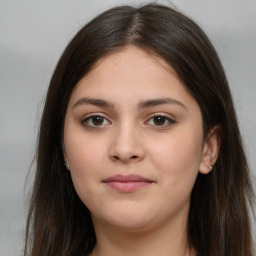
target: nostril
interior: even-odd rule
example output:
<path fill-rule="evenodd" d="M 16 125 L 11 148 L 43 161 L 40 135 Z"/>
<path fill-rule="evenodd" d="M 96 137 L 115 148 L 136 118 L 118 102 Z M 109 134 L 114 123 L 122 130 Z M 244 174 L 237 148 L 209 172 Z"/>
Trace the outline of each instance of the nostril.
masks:
<path fill-rule="evenodd" d="M 115 155 L 111 157 L 113 158 L 111 159 L 116 160 L 123 160 L 121 159 L 125 160 L 124 158 L 119 158 L 121 157 Z M 132 160 L 130 159 L 136 159 L 139 157 L 135 155 L 132 156 L 126 159 L 126 160 L 130 160 L 128 159 Z"/>

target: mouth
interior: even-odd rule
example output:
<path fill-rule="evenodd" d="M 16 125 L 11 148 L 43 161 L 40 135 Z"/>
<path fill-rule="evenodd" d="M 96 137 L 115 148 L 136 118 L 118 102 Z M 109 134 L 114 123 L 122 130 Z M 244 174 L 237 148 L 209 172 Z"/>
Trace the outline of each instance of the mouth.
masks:
<path fill-rule="evenodd" d="M 102 181 L 106 184 L 106 185 L 115 190 L 122 193 L 131 193 L 135 191 L 146 187 L 155 182 L 151 180 L 138 175 L 131 174 L 127 175 L 122 175 L 118 174 L 110 177 Z"/>

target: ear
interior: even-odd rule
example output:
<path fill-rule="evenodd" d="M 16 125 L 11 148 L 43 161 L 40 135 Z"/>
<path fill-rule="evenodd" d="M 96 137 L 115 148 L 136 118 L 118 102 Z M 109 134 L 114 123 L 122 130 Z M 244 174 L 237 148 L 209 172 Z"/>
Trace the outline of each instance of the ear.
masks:
<path fill-rule="evenodd" d="M 70 167 L 69 162 L 67 159 L 67 156 L 64 141 L 62 144 L 62 151 L 64 159 L 64 163 L 66 167 L 66 169 L 70 171 Z"/>
<path fill-rule="evenodd" d="M 62 153 L 65 160 L 67 157 L 66 150 L 64 142 L 64 139 L 62 142 Z"/>
<path fill-rule="evenodd" d="M 203 174 L 208 174 L 211 170 L 211 168 L 215 163 L 218 157 L 219 150 L 221 141 L 221 127 L 218 125 L 210 129 L 205 139 L 203 146 L 202 156 L 201 161 L 199 167 L 199 172 Z"/>

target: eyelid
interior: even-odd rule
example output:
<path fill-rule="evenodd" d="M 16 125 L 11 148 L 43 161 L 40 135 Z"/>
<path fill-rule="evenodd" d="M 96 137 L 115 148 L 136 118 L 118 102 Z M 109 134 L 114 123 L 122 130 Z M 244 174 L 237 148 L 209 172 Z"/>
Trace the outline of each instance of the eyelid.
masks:
<path fill-rule="evenodd" d="M 106 126 L 107 125 L 111 124 L 111 122 L 104 114 L 100 113 L 91 113 L 87 115 L 82 118 L 81 123 L 84 126 L 94 128 L 101 128 Z M 86 123 L 86 122 L 92 118 L 94 117 L 101 117 L 109 123 L 107 124 L 103 124 L 98 126 L 96 125 L 90 125 Z"/>
<path fill-rule="evenodd" d="M 155 126 L 160 128 L 163 127 L 167 127 L 172 125 L 176 123 L 177 122 L 174 117 L 170 117 L 170 114 L 163 113 L 159 112 L 161 113 L 155 113 L 151 115 L 150 116 L 146 121 L 145 123 L 147 123 L 153 118 L 158 117 L 162 117 L 166 119 L 169 123 L 170 124 L 164 125 L 153 125 L 152 123 L 152 126 Z"/>
<path fill-rule="evenodd" d="M 95 112 L 97 113 L 92 113 L 88 114 L 81 119 L 81 124 L 90 128 L 102 128 L 113 123 L 109 120 L 110 118 L 105 116 L 107 115 L 103 113 L 99 113 Z M 157 112 L 150 115 L 144 123 L 153 126 L 155 126 L 160 128 L 163 127 L 167 127 L 172 125 L 176 123 L 175 117 L 171 117 L 170 114 L 165 113 L 161 112 Z M 152 119 L 156 117 L 161 117 L 165 118 L 166 121 L 168 121 L 168 124 L 160 125 L 152 124 L 148 124 L 151 119 Z M 107 124 L 105 123 L 98 125 L 88 124 L 87 121 L 94 117 L 101 117 L 105 120 L 103 122 L 107 121 Z"/>
<path fill-rule="evenodd" d="M 176 117 L 173 115 L 169 113 L 163 112 L 155 112 L 151 114 L 150 114 L 148 118 L 151 118 L 156 116 L 160 116 L 168 118 L 174 121 L 176 120 Z"/>

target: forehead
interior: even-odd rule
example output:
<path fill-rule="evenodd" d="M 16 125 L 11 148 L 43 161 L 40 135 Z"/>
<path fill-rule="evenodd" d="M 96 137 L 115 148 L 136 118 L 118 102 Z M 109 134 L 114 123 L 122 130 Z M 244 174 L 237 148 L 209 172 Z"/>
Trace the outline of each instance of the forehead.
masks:
<path fill-rule="evenodd" d="M 144 66 L 141 67 L 146 67 L 143 65 L 149 66 L 149 63 L 162 66 L 167 72 L 172 72 L 170 73 L 176 74 L 172 67 L 165 61 L 163 57 L 160 56 L 156 53 L 146 48 L 145 49 L 143 48 L 131 45 L 127 45 L 127 46 L 122 47 L 115 50 L 111 52 L 104 56 L 95 63 L 92 68 L 93 69 L 99 66 L 103 63 L 111 62 L 111 64 L 123 62 L 129 63 L 134 61 L 138 62 Z M 111 67 L 115 67 L 114 65 Z"/>
<path fill-rule="evenodd" d="M 71 99 L 74 98 L 78 98 L 82 96 L 86 97 L 105 98 L 126 102 L 131 99 L 146 100 L 150 98 L 174 97 L 178 100 L 189 101 L 192 97 L 188 92 L 176 73 L 170 65 L 156 54 L 131 46 L 130 46 L 114 52 L 100 59 L 86 75 L 78 82 L 73 91 Z"/>
<path fill-rule="evenodd" d="M 177 82 L 181 83 L 180 79 L 172 67 L 164 60 L 156 54 L 152 52 L 133 46 L 126 46 L 103 57 L 95 63 L 87 74 L 77 83 L 76 88 L 77 88 L 83 84 L 87 83 L 88 87 L 90 82 L 97 81 L 99 86 L 101 85 L 101 82 L 108 83 L 110 80 L 110 84 L 114 84 L 115 80 L 119 80 L 122 81 L 122 84 L 129 84 L 131 89 L 133 82 L 131 82 L 136 80 L 137 83 L 153 79 L 153 81 L 158 80 L 158 85 L 165 78 L 169 78 L 173 77 Z"/>

